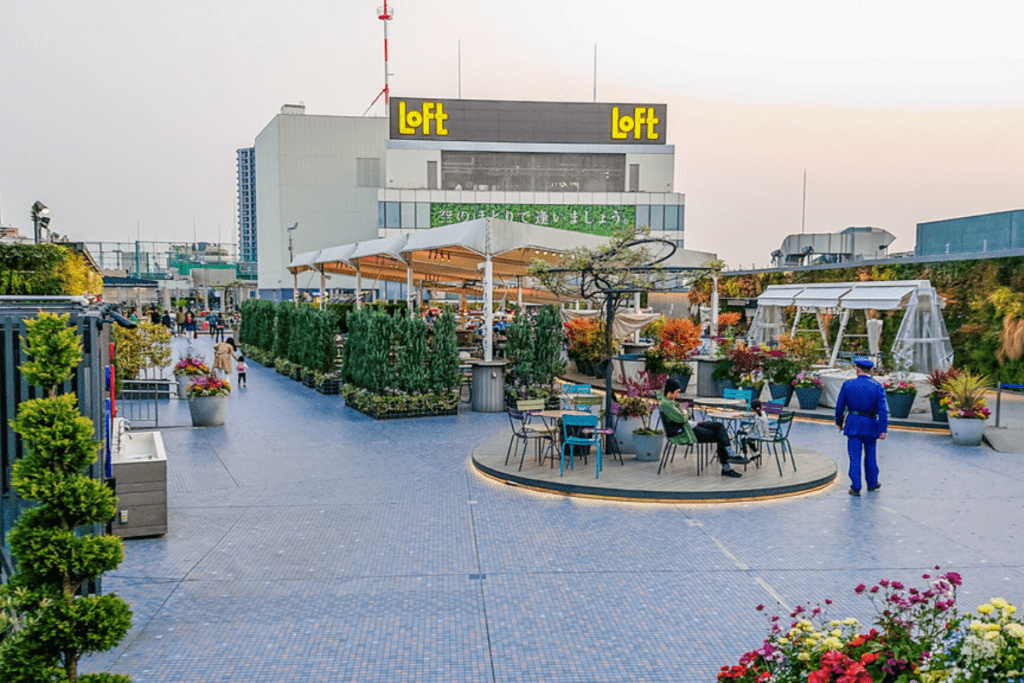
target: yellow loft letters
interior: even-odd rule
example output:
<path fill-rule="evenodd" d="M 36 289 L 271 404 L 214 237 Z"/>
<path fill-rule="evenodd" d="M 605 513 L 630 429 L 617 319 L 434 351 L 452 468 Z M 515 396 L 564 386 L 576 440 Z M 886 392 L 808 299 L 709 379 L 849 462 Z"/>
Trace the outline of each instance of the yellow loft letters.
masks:
<path fill-rule="evenodd" d="M 626 139 L 631 131 L 633 139 L 641 139 L 641 130 L 645 130 L 644 138 L 648 140 L 655 140 L 660 138 L 654 127 L 661 121 L 655 117 L 655 110 L 651 107 L 635 107 L 632 116 L 624 115 L 620 116 L 619 107 L 612 107 L 612 139 Z"/>
<path fill-rule="evenodd" d="M 424 102 L 421 110 L 414 109 L 407 111 L 405 101 L 399 101 L 399 132 L 403 135 L 413 135 L 417 133 L 417 129 L 422 127 L 421 134 L 430 135 L 431 121 L 434 121 L 436 134 L 440 136 L 448 136 L 448 131 L 444 126 L 444 122 L 449 117 L 444 111 L 442 102 Z"/>

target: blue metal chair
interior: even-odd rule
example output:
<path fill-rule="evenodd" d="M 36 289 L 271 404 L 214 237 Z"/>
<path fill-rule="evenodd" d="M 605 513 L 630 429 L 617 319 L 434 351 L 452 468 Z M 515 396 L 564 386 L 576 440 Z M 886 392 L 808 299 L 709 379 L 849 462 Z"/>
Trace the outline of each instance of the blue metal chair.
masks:
<path fill-rule="evenodd" d="M 568 384 L 563 387 L 565 394 L 591 394 L 591 385 L 587 384 Z"/>
<path fill-rule="evenodd" d="M 745 400 L 745 405 L 744 410 L 749 411 L 752 394 L 750 390 L 742 389 L 723 389 L 723 398 L 730 399 Z"/>
<path fill-rule="evenodd" d="M 779 455 L 781 449 L 782 461 L 786 460 L 787 449 L 793 469 L 797 470 L 794 453 L 788 438 L 794 416 L 794 412 L 786 412 L 779 415 L 777 426 L 772 430 L 772 434 L 766 438 L 756 439 L 764 448 L 770 448 L 775 458 L 780 476 L 783 476 Z"/>
<path fill-rule="evenodd" d="M 596 477 L 598 477 L 602 467 L 602 441 L 600 436 L 597 432 L 599 419 L 596 415 L 581 416 L 573 415 L 564 415 L 562 419 L 563 429 L 563 440 L 560 465 L 560 476 L 564 476 L 564 464 L 566 453 L 566 448 L 591 446 L 596 448 Z M 574 458 L 570 449 L 570 468 L 574 469 Z"/>

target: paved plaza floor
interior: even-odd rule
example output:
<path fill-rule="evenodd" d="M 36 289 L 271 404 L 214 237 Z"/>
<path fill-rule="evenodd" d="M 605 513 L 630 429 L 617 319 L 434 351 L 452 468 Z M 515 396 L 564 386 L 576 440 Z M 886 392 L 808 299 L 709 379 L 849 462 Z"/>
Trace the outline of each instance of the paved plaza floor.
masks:
<path fill-rule="evenodd" d="M 718 504 L 619 503 L 534 492 L 488 480 L 469 465 L 472 449 L 509 431 L 507 415 L 463 412 L 454 417 L 377 422 L 345 408 L 340 397 L 324 396 L 253 363 L 247 387 L 231 394 L 225 427 L 192 429 L 184 400 L 171 402 L 162 418 L 181 426 L 162 429 L 168 453 L 169 532 L 161 538 L 127 540 L 123 565 L 103 579 L 104 590 L 122 595 L 134 609 L 134 627 L 119 648 L 87 660 L 82 670 L 127 673 L 138 683 L 157 681 L 609 681 L 706 682 L 763 638 L 766 622 L 755 606 L 833 600 L 832 616 L 868 618 L 872 607 L 853 587 L 886 577 L 910 583 L 936 565 L 963 574 L 960 605 L 965 611 L 996 595 L 1019 604 L 1024 599 L 1023 454 L 954 446 L 942 433 L 895 431 L 880 446 L 881 490 L 856 499 L 847 495 L 845 443 L 833 426 L 801 421 L 792 427 L 792 444 L 828 455 L 839 464 L 840 479 L 824 491 L 772 501 Z M 209 341 L 198 342 L 210 358 Z"/>

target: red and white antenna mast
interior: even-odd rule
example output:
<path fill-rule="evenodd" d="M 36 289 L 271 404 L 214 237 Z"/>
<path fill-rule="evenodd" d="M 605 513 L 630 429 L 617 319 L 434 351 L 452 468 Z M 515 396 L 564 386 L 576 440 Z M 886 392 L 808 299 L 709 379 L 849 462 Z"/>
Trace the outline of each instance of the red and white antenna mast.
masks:
<path fill-rule="evenodd" d="M 384 87 L 364 113 L 364 117 L 379 99 L 383 94 L 386 113 L 389 111 L 389 85 L 388 81 L 389 75 L 388 45 L 387 26 L 389 21 L 393 20 L 393 9 L 389 9 L 387 0 L 384 0 L 383 6 L 377 8 L 377 14 L 379 19 L 383 22 L 384 52 Z"/>

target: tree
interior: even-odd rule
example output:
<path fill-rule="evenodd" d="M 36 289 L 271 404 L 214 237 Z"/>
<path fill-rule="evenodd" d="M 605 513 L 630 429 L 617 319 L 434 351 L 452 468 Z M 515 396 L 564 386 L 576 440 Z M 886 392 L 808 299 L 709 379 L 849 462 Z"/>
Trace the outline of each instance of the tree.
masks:
<path fill-rule="evenodd" d="M 276 308 L 275 340 L 273 346 L 273 352 L 275 357 L 280 358 L 288 358 L 289 354 L 292 322 L 293 319 L 292 314 L 294 307 L 291 302 L 281 301 Z"/>
<path fill-rule="evenodd" d="M 613 350 L 613 324 L 615 312 L 634 293 L 654 290 L 666 279 L 667 273 L 660 265 L 675 252 L 675 244 L 667 240 L 650 237 L 650 228 L 627 227 L 616 231 L 607 244 L 595 248 L 579 247 L 565 253 L 556 268 L 541 259 L 535 259 L 528 270 L 544 287 L 561 296 L 592 301 L 605 308 L 605 358 L 610 360 Z M 606 402 L 606 418 L 610 427 L 612 392 L 612 368 L 609 362 L 605 370 Z"/>
<path fill-rule="evenodd" d="M 126 683 L 130 678 L 111 674 L 77 675 L 78 662 L 83 655 L 113 648 L 130 629 L 132 610 L 117 595 L 78 596 L 79 588 L 88 581 L 116 568 L 124 557 L 120 539 L 110 536 L 79 535 L 76 530 L 109 521 L 117 511 L 114 493 L 100 481 L 85 476 L 81 473 L 95 462 L 98 444 L 93 438 L 93 423 L 79 413 L 75 394 L 58 395 L 58 391 L 82 359 L 80 343 L 73 329 L 68 328 L 69 315 L 42 314 L 28 325 L 25 351 L 30 360 L 21 366 L 22 375 L 29 383 L 46 389 L 46 396 L 21 403 L 13 427 L 25 442 L 25 456 L 11 467 L 11 484 L 23 498 L 38 504 L 25 511 L 8 537 L 18 568 L 8 585 L 0 589 L 0 599 L 7 611 L 21 621 L 0 644 L 0 679 L 7 683 L 36 683 L 42 681 L 81 681 L 91 683 Z"/>
<path fill-rule="evenodd" d="M 446 309 L 434 325 L 434 335 L 430 343 L 430 376 L 433 391 L 440 393 L 457 390 L 460 382 L 457 340 L 455 330 L 456 324 L 453 314 Z"/>

